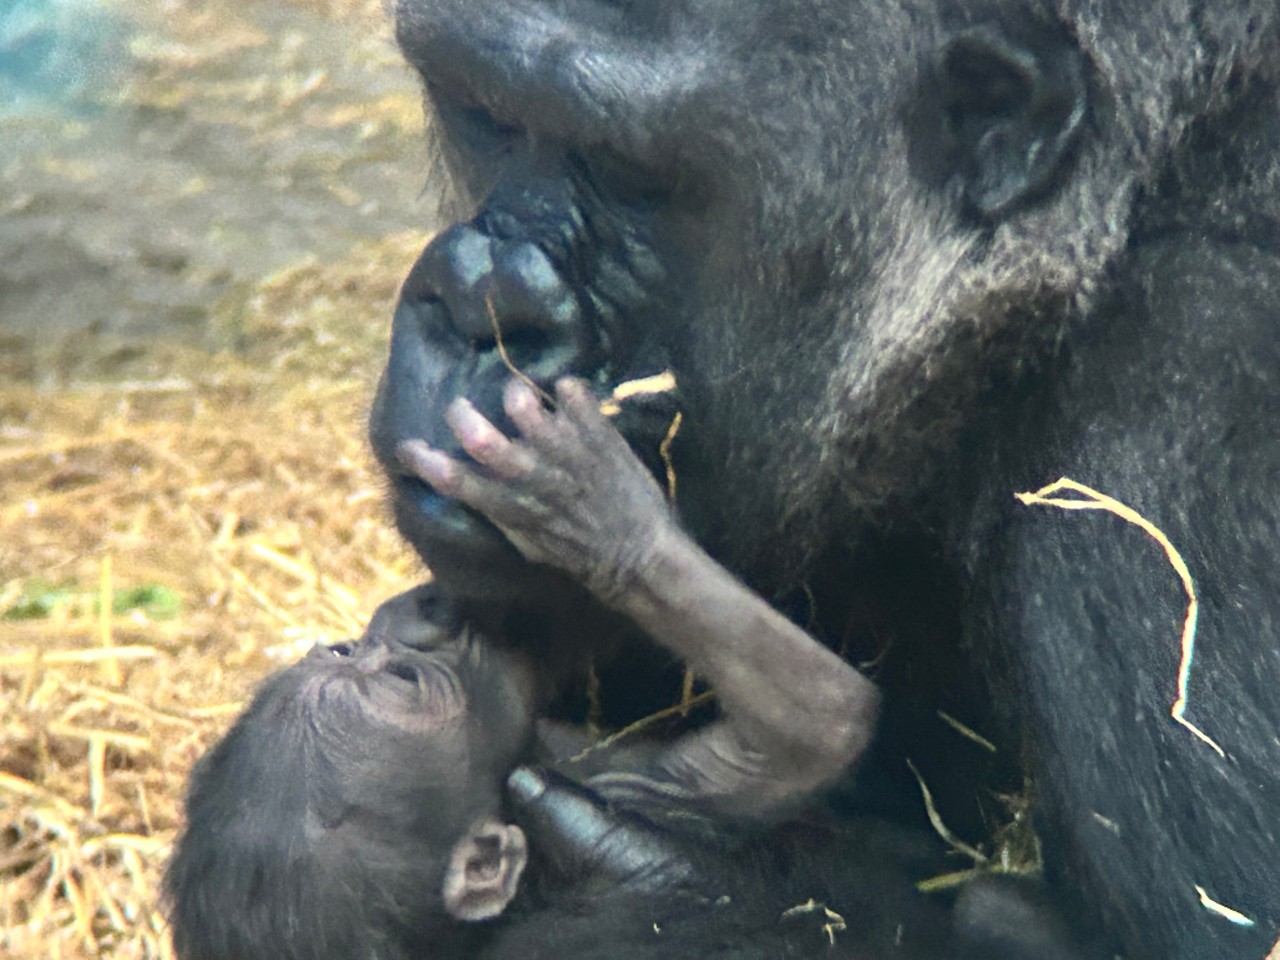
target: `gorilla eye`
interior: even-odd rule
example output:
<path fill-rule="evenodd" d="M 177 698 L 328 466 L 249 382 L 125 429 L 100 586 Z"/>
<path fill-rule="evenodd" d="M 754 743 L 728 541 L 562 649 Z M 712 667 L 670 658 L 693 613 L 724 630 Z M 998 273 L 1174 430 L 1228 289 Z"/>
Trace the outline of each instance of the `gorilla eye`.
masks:
<path fill-rule="evenodd" d="M 571 154 L 570 159 L 577 171 L 593 186 L 606 192 L 619 202 L 632 207 L 656 207 L 670 197 L 671 185 L 655 171 L 638 164 L 609 147 L 597 147 L 584 152 Z"/>
<path fill-rule="evenodd" d="M 1008 63 L 990 55 L 982 46 L 958 44 L 948 57 L 947 67 L 950 104 L 953 125 L 961 127 L 964 111 L 986 117 L 1005 117 L 1013 115 L 1030 97 L 1030 80 Z"/>
<path fill-rule="evenodd" d="M 387 671 L 396 678 L 416 685 L 418 682 L 418 672 L 411 667 L 402 663 L 392 663 L 387 666 Z"/>
<path fill-rule="evenodd" d="M 353 654 L 355 648 L 353 642 L 341 642 L 330 645 L 328 648 L 329 652 L 338 657 L 348 657 Z"/>
<path fill-rule="evenodd" d="M 524 135 L 520 128 L 502 123 L 483 107 L 461 103 L 440 97 L 435 104 L 439 119 L 445 126 L 451 139 L 467 153 L 474 155 L 491 156 L 507 152 L 512 144 Z"/>

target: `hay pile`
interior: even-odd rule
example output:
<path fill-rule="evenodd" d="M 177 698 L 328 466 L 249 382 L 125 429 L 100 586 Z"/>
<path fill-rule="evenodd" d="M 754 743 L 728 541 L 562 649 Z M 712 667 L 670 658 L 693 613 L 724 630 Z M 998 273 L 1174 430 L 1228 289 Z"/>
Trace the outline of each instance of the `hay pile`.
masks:
<path fill-rule="evenodd" d="M 345 264 L 298 267 L 261 282 L 248 302 L 235 303 L 235 322 L 251 333 L 249 354 L 211 356 L 158 347 L 155 361 L 168 375 L 154 382 L 71 386 L 47 392 L 24 386 L 0 387 L 0 954 L 9 957 L 164 957 L 172 955 L 157 901 L 157 881 L 179 822 L 181 795 L 190 764 L 224 729 L 261 675 L 313 644 L 357 635 L 374 604 L 423 575 L 398 541 L 385 515 L 381 487 L 363 438 L 363 422 L 385 342 L 390 300 L 421 238 L 407 236 L 357 250 Z"/>

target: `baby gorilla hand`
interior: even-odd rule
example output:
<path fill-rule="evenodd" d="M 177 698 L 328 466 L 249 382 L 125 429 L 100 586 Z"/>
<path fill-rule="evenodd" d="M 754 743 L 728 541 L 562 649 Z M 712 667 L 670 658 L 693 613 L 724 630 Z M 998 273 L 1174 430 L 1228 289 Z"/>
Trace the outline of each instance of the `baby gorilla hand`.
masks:
<path fill-rule="evenodd" d="M 406 441 L 397 450 L 403 463 L 438 492 L 466 504 L 492 521 L 529 561 L 559 569 L 580 582 L 605 602 L 613 605 L 646 562 L 659 535 L 673 518 L 661 490 L 610 422 L 599 412 L 596 400 L 583 381 L 565 378 L 556 383 L 555 410 L 547 409 L 530 385 L 514 380 L 505 388 L 504 407 L 519 436 L 508 438 L 464 399 L 454 400 L 445 413 L 451 429 L 474 464 L 463 463 L 421 441 Z"/>
<path fill-rule="evenodd" d="M 608 803 L 594 791 L 554 771 L 519 766 L 508 778 L 508 792 L 516 819 L 527 835 L 542 870 L 566 886 L 595 885 L 612 892 L 623 890 L 632 893 L 673 893 L 692 885 L 696 871 L 669 836 L 637 814 L 611 809 Z"/>

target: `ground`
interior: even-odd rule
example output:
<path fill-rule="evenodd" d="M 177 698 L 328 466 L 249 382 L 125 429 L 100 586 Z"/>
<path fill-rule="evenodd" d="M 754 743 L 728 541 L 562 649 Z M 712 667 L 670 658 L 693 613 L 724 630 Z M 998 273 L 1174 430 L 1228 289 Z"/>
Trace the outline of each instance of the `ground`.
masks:
<path fill-rule="evenodd" d="M 376 603 L 423 574 L 392 531 L 363 431 L 398 281 L 423 242 L 430 215 L 417 87 L 395 54 L 378 0 L 269 3 L 252 0 L 0 0 L 0 456 L 0 954 L 11 957 L 170 957 L 155 890 L 178 821 L 181 793 L 190 764 L 229 722 L 258 678 L 311 644 L 355 635 Z"/>

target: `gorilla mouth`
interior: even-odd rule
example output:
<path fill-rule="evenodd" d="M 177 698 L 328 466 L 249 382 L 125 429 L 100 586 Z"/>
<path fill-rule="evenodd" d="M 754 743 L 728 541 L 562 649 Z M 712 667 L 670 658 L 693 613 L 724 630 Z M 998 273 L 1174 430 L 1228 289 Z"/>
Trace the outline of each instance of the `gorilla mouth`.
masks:
<path fill-rule="evenodd" d="M 408 474 L 400 467 L 390 475 L 391 496 L 395 520 L 400 533 L 416 548 L 431 569 L 437 582 L 452 595 L 486 601 L 506 601 L 537 598 L 548 586 L 548 579 L 559 579 L 559 575 L 526 562 L 497 528 L 486 518 L 453 499 L 441 495 L 415 475 Z M 628 402 L 614 419 L 637 455 L 660 483 L 666 484 L 666 468 L 659 451 L 679 404 L 674 394 L 666 396 L 648 396 Z"/>
<path fill-rule="evenodd" d="M 581 376 L 604 398 L 619 382 L 655 374 L 670 366 L 664 358 L 642 349 L 635 318 L 657 308 L 659 272 L 650 265 L 635 269 L 636 246 L 598 245 L 600 229 L 588 230 L 580 215 L 565 214 L 561 232 L 543 225 L 537 238 L 502 230 L 498 214 L 483 214 L 474 221 L 452 226 L 428 245 L 406 280 L 394 315 L 391 348 L 372 411 L 370 436 L 373 447 L 390 481 L 396 524 L 448 591 L 462 596 L 507 598 L 545 589 L 546 585 L 490 522 L 435 491 L 400 465 L 395 449 L 406 440 L 419 439 L 454 456 L 466 457 L 445 423 L 444 410 L 455 398 L 465 397 L 502 430 L 513 430 L 502 408 L 503 388 L 516 372 L 547 388 L 561 375 Z M 673 395 L 636 398 L 622 405 L 614 421 L 657 477 L 666 475 L 657 450 L 679 405 Z"/>

